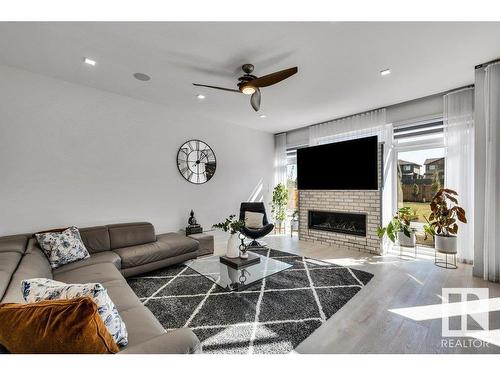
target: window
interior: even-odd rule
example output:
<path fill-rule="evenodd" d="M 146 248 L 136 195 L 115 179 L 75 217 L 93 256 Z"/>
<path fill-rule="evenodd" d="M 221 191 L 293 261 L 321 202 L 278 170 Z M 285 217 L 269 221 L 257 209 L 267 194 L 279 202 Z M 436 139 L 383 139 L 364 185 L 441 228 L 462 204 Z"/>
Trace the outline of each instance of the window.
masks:
<path fill-rule="evenodd" d="M 408 146 L 425 143 L 428 144 L 443 144 L 443 123 L 442 119 L 433 119 L 435 120 L 430 120 L 396 126 L 393 132 L 394 136 L 394 144 L 397 146 Z"/>
<path fill-rule="evenodd" d="M 433 246 L 433 240 L 429 236 L 426 240 L 423 231 L 423 226 L 426 222 L 425 217 L 429 218 L 430 212 L 429 203 L 436 191 L 444 185 L 445 172 L 444 168 L 445 162 L 445 153 L 443 133 L 443 123 L 441 118 L 396 126 L 394 130 L 394 141 L 398 163 L 402 168 L 398 169 L 397 187 L 396 191 L 397 197 L 397 207 L 411 207 L 411 226 L 416 229 L 417 244 Z M 402 164 L 404 161 L 413 165 Z M 412 174 L 404 173 L 411 170 Z M 417 166 L 425 166 L 424 168 Z"/>
<path fill-rule="evenodd" d="M 287 178 L 288 198 L 288 208 L 291 214 L 298 208 L 298 201 L 297 178 L 297 153 L 296 149 L 287 150 Z"/>

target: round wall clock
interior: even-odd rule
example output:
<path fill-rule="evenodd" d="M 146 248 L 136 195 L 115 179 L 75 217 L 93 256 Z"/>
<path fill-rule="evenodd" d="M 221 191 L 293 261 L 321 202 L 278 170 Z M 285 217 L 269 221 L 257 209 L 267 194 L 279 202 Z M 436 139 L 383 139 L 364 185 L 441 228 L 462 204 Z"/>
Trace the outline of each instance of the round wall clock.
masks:
<path fill-rule="evenodd" d="M 216 167 L 216 158 L 214 152 L 205 142 L 198 140 L 189 140 L 180 147 L 177 157 L 177 166 L 182 176 L 188 181 L 195 184 L 202 184 L 210 180 L 215 173 Z"/>

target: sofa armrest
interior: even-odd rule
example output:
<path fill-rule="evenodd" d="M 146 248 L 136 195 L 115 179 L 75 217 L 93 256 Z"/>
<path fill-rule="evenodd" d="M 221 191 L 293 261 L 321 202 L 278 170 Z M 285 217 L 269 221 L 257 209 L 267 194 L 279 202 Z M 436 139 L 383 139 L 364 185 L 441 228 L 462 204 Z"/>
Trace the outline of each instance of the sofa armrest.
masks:
<path fill-rule="evenodd" d="M 201 345 L 199 340 L 191 330 L 187 328 L 182 328 L 171 332 L 163 334 L 140 344 L 128 346 L 118 353 L 120 354 L 190 354 L 201 353 Z"/>

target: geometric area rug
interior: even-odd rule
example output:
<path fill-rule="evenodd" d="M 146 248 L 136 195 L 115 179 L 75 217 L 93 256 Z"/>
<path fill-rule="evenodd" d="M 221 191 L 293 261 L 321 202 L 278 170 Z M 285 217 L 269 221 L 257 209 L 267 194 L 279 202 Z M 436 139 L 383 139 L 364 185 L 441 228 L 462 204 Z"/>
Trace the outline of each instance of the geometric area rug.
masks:
<path fill-rule="evenodd" d="M 262 249 L 253 251 L 293 265 L 293 267 L 268 277 L 242 291 L 228 292 L 183 264 L 158 270 L 141 276 L 128 278 L 127 282 L 144 304 L 152 312 L 167 331 L 183 327 L 190 327 L 201 341 L 203 353 L 268 354 L 289 353 L 341 308 L 372 279 L 373 274 L 366 272 L 271 249 Z"/>

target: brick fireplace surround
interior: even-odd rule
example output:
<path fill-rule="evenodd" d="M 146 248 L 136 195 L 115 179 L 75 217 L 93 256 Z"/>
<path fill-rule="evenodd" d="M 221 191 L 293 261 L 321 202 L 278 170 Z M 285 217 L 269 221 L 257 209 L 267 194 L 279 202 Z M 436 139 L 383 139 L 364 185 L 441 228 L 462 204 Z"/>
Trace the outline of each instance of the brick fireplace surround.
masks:
<path fill-rule="evenodd" d="M 376 233 L 377 228 L 381 225 L 381 158 L 382 150 L 379 145 L 379 190 L 299 190 L 299 239 L 309 241 L 361 251 L 377 254 L 381 254 L 381 243 Z M 309 210 L 354 213 L 361 213 L 366 214 L 366 236 L 359 236 L 329 231 L 310 229 L 308 225 Z"/>

